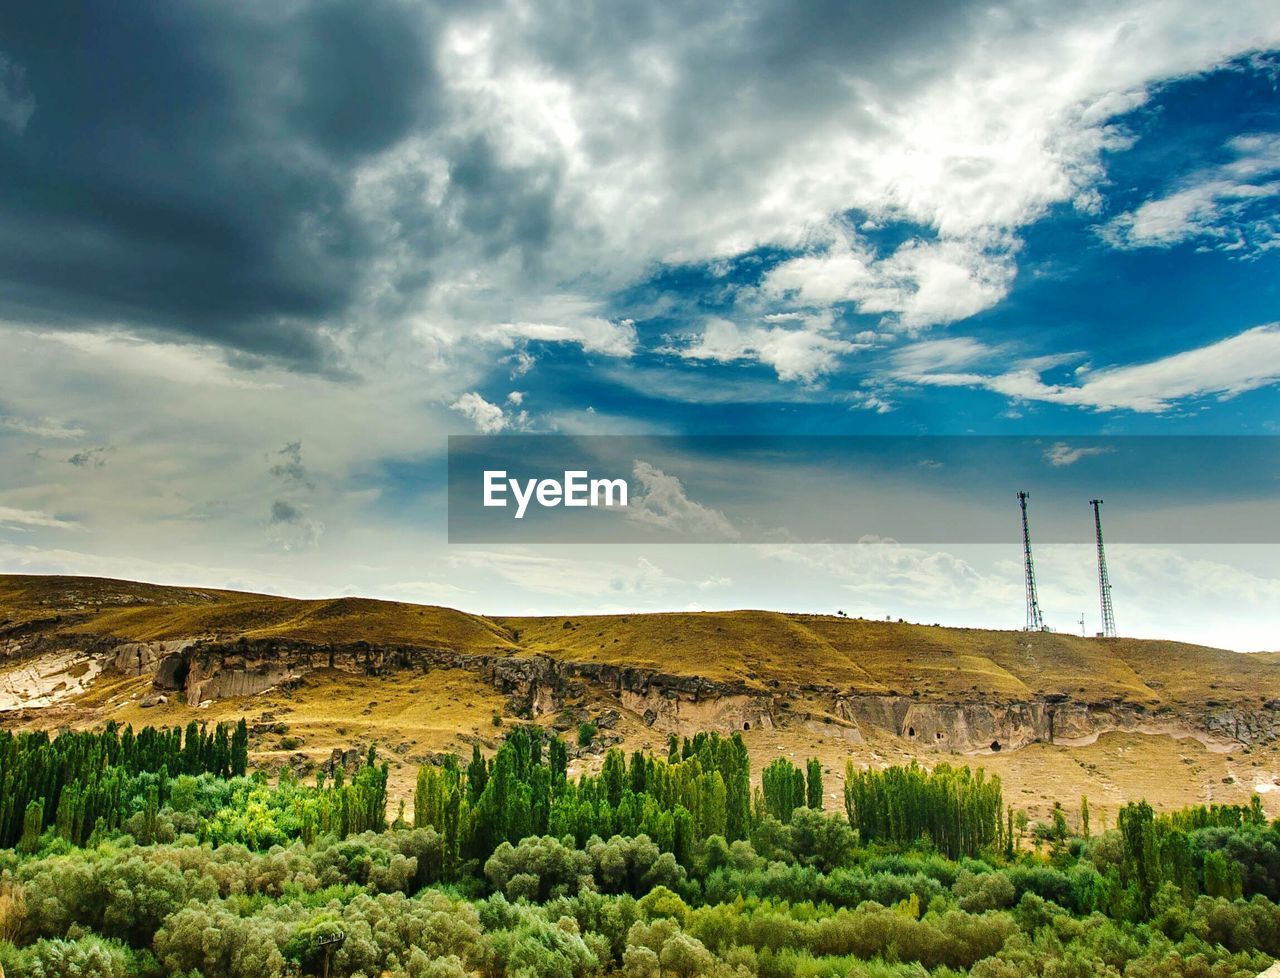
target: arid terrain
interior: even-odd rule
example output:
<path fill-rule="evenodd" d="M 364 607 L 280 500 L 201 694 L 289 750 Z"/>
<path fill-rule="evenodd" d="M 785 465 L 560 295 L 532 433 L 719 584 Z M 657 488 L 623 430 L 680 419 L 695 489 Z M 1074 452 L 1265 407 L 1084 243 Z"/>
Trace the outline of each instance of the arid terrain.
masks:
<path fill-rule="evenodd" d="M 1035 818 L 1058 801 L 1074 812 L 1082 795 L 1104 820 L 1124 801 L 1144 797 L 1160 807 L 1261 797 L 1269 812 L 1280 816 L 1280 653 L 1243 654 L 1172 642 L 965 629 L 758 611 L 541 618 L 485 618 L 449 609 L 354 598 L 311 600 L 86 578 L 0 576 L 0 723 L 13 727 L 88 727 L 112 720 L 136 726 L 247 717 L 255 764 L 309 773 L 343 752 L 375 744 L 393 760 L 392 801 L 408 796 L 417 765 L 441 752 L 494 746 L 507 725 L 530 720 L 561 729 L 575 746 L 578 724 L 589 719 L 600 728 L 596 740 L 573 760 L 576 767 L 594 765 L 606 745 L 661 748 L 670 732 L 742 731 L 758 770 L 774 756 L 820 757 L 828 771 L 827 790 L 838 805 L 845 758 L 867 766 L 912 759 L 978 764 L 1003 777 L 1008 800 Z"/>

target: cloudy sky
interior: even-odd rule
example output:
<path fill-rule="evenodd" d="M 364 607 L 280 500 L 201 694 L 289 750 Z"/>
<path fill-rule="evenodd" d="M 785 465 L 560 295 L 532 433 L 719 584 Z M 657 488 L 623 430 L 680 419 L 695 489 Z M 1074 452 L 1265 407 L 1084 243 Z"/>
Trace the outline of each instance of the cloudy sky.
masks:
<path fill-rule="evenodd" d="M 0 9 L 0 570 L 96 574 L 306 594 L 360 593 L 502 612 L 763 606 L 1014 627 L 1022 623 L 1020 554 L 997 545 L 450 546 L 446 541 L 444 449 L 447 434 L 1280 435 L 1280 12 L 1272 0 L 1045 3 L 697 3 L 47 2 Z M 1111 555 L 1120 630 L 1246 648 L 1279 647 L 1280 547 L 1133 544 Z M 1097 628 L 1091 548 L 1055 544 L 1038 555 L 1047 620 L 1059 629 Z"/>

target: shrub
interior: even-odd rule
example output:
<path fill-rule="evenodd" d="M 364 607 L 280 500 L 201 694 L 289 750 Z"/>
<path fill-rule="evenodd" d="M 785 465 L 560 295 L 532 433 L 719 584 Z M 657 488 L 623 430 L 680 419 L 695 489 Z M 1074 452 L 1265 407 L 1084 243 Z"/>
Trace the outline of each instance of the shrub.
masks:
<path fill-rule="evenodd" d="M 962 872 L 953 887 L 953 892 L 959 899 L 959 908 L 970 913 L 979 913 L 986 910 L 1003 909 L 1013 905 L 1017 896 L 1015 887 L 1004 873 L 994 872 L 975 874 L 966 870 Z"/>
<path fill-rule="evenodd" d="M 516 847 L 504 841 L 485 864 L 484 873 L 491 884 L 509 898 L 543 902 L 554 897 L 574 895 L 591 884 L 591 860 L 588 854 L 550 836 L 525 838 Z"/>

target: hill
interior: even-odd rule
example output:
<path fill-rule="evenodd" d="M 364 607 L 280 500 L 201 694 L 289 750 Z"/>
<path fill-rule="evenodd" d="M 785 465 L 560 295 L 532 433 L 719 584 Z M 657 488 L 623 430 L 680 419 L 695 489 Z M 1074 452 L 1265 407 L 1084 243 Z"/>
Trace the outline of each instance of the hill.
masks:
<path fill-rule="evenodd" d="M 0 706 L 12 723 L 89 725 L 113 719 L 141 724 L 246 715 L 255 720 L 255 752 L 263 763 L 313 767 L 332 753 L 379 740 L 406 761 L 496 738 L 499 725 L 527 718 L 569 731 L 590 718 L 605 729 L 578 762 L 589 765 L 602 743 L 660 746 L 667 733 L 707 728 L 745 731 L 752 749 L 766 755 L 818 753 L 837 775 L 847 753 L 877 764 L 901 758 L 976 755 L 1028 791 L 1030 806 L 1056 798 L 1123 799 L 1144 786 L 1173 800 L 1223 799 L 1275 784 L 1273 742 L 1280 729 L 1280 654 L 1240 654 L 1182 643 L 944 627 L 765 611 L 489 618 L 443 608 L 349 597 L 315 600 L 90 578 L 0 576 Z"/>
<path fill-rule="evenodd" d="M 928 699 L 952 700 L 958 696 L 1026 697 L 1061 693 L 1095 700 L 1118 697 L 1155 706 L 1249 700 L 1274 685 L 1280 694 L 1280 653 L 1242 654 L 1176 642 L 1130 639 L 1097 640 L 1062 634 L 984 630 L 761 611 L 689 612 L 573 617 L 505 617 L 490 619 L 446 608 L 351 597 L 311 600 L 230 591 L 162 586 L 105 579 L 0 575 L 0 638 L 39 637 L 77 643 L 273 640 L 320 645 L 414 646 L 474 654 L 545 655 L 561 660 L 650 670 L 766 689 L 772 684 L 823 684 L 849 691 L 876 693 L 911 692 Z"/>

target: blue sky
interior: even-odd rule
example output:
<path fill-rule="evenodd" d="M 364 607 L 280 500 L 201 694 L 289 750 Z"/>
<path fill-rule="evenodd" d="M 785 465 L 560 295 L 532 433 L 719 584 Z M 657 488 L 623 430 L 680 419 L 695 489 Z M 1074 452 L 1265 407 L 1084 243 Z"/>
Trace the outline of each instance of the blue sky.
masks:
<path fill-rule="evenodd" d="M 54 2 L 0 13 L 0 571 L 91 573 L 309 594 L 363 593 L 501 612 L 705 607 L 860 608 L 869 614 L 1017 627 L 1021 614 L 1018 556 L 998 547 L 450 547 L 445 541 L 444 454 L 446 434 L 1011 434 L 1050 438 L 1142 434 L 1280 435 L 1280 16 L 1271 2 L 911 3 L 886 18 L 880 5 L 749 3 L 732 8 L 664 3 L 442 5 L 389 2 L 184 6 Z M 1274 647 L 1280 554 L 1273 545 L 1119 548 L 1112 569 L 1121 632 L 1171 635 L 1240 648 Z M 1066 629 L 1094 606 L 1089 548 L 1064 547 L 1041 557 L 1051 624 Z"/>
<path fill-rule="evenodd" d="M 1276 339 L 1268 333 L 1257 341 L 1272 370 L 1247 385 L 1173 387 L 1177 393 L 1153 409 L 1138 402 L 1163 393 L 1157 376 L 1119 393 L 1118 402 L 1083 397 L 1077 404 L 1013 396 L 972 383 L 940 388 L 900 377 L 899 361 L 916 354 L 939 364 L 979 365 L 992 376 L 1038 358 L 1050 361 L 1039 374 L 1046 385 L 1079 385 L 1077 371 L 1143 365 L 1200 349 L 1211 360 L 1220 344 L 1272 322 L 1280 305 L 1277 199 L 1280 143 L 1262 138 L 1280 131 L 1276 61 L 1254 57 L 1156 87 L 1141 107 L 1113 118 L 1122 145 L 1098 156 L 1104 176 L 1087 189 L 1097 197 L 1087 209 L 1058 202 L 1019 230 L 1017 242 L 999 255 L 1013 254 L 1007 284 L 974 301 L 981 309 L 943 324 L 949 309 L 920 320 L 915 329 L 895 329 L 902 316 L 864 311 L 857 299 L 812 305 L 801 297 L 775 294 L 759 309 L 761 284 L 797 263 L 840 250 L 826 242 L 809 249 L 759 248 L 714 262 L 664 264 L 608 298 L 610 319 L 634 322 L 635 346 L 624 370 L 599 370 L 598 359 L 534 340 L 523 348 L 548 366 L 544 377 L 525 386 L 556 401 L 588 399 L 596 410 L 679 432 L 936 433 L 1275 433 L 1280 410 L 1274 373 Z M 943 238 L 931 227 L 849 211 L 835 219 L 877 263 L 904 249 L 938 247 Z M 778 335 L 846 340 L 861 333 L 877 334 L 851 351 L 801 350 L 788 371 L 738 335 L 768 317 L 796 316 L 772 328 Z M 1180 194 L 1207 201 L 1198 212 L 1175 208 L 1168 227 L 1144 237 L 1120 231 L 1135 212 Z M 734 324 L 720 345 L 698 352 L 710 318 Z M 805 332 L 798 316 L 817 310 L 832 316 L 827 332 Z M 661 372 L 667 396 L 648 394 L 640 377 Z M 510 378 L 498 376 L 489 396 L 500 404 Z M 1249 174 L 1238 182 L 1221 171 L 1234 167 Z M 1244 133 L 1259 139 L 1257 147 L 1238 146 Z"/>

